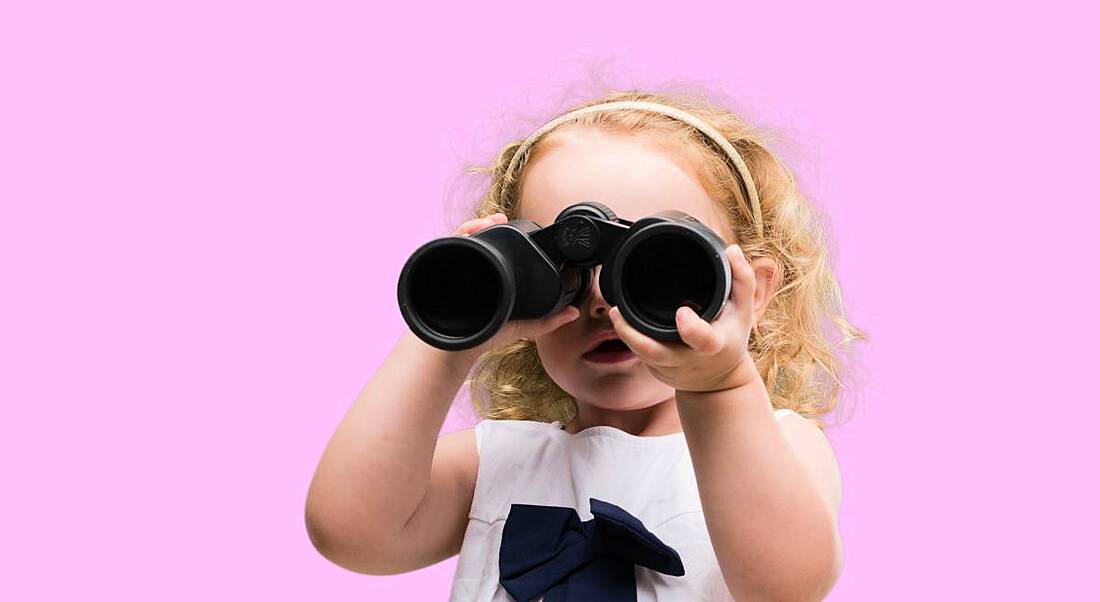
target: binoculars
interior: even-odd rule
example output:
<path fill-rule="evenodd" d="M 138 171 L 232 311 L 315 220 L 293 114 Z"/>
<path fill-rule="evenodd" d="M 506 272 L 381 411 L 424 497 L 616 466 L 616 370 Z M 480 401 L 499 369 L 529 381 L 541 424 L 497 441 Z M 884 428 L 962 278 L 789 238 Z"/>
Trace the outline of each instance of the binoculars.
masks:
<path fill-rule="evenodd" d="M 617 218 L 610 207 L 589 200 L 569 206 L 559 214 L 552 225 L 543 227 L 527 219 L 518 219 L 486 228 L 470 236 L 450 236 L 429 241 L 413 252 L 402 269 L 398 283 L 398 301 L 403 318 L 418 338 L 437 348 L 451 351 L 472 348 L 494 336 L 506 321 L 544 318 L 571 304 L 580 308 L 590 293 L 596 265 L 601 265 L 599 278 L 600 292 L 635 329 L 659 341 L 679 341 L 675 312 L 686 304 L 708 323 L 720 314 L 730 293 L 731 275 L 723 238 L 687 213 L 669 209 L 632 222 Z"/>

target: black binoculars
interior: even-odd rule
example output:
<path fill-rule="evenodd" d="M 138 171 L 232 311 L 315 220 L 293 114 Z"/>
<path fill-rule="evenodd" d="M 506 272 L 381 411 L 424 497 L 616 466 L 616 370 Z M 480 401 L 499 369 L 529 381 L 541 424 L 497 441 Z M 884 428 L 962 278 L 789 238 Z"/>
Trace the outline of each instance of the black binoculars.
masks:
<path fill-rule="evenodd" d="M 660 341 L 680 341 L 675 318 L 676 309 L 686 304 L 708 323 L 719 315 L 730 293 L 731 273 L 722 238 L 692 216 L 677 210 L 663 211 L 632 222 L 617 218 L 608 206 L 588 200 L 568 207 L 545 229 L 530 220 L 518 219 L 489 227 L 470 236 L 450 236 L 433 240 L 416 249 L 403 267 L 398 282 L 398 302 L 405 321 L 419 338 L 437 348 L 451 351 L 472 348 L 494 336 L 506 321 L 544 318 L 571 304 L 579 308 L 589 294 L 596 264 L 602 265 L 599 280 L 601 294 L 637 330 Z"/>

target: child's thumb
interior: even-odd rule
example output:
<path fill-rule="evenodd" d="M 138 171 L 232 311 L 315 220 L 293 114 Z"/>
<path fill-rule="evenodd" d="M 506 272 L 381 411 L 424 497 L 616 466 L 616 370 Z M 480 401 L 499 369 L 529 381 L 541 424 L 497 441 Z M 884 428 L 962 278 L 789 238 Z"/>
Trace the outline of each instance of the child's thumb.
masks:
<path fill-rule="evenodd" d="M 535 328 L 538 332 L 532 336 L 539 336 L 552 331 L 576 319 L 580 316 L 580 310 L 573 306 L 568 306 L 547 317 L 537 321 Z"/>

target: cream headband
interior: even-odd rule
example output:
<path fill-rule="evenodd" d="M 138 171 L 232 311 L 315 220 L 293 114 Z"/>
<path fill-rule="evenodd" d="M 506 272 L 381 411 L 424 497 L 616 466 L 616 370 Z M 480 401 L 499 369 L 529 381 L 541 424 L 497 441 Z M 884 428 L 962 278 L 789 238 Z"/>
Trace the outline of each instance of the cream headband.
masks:
<path fill-rule="evenodd" d="M 763 238 L 763 223 L 755 184 L 747 167 L 739 153 L 720 132 L 699 118 L 683 110 L 666 105 L 645 101 L 615 101 L 584 107 L 570 112 L 556 118 L 542 126 L 527 138 L 513 155 L 504 176 L 505 187 L 510 183 L 511 175 L 533 144 L 550 131 L 562 124 L 585 114 L 622 109 L 632 109 L 662 114 L 688 124 L 704 134 L 719 146 L 729 158 L 739 175 L 743 191 L 749 199 L 755 222 L 757 233 Z"/>

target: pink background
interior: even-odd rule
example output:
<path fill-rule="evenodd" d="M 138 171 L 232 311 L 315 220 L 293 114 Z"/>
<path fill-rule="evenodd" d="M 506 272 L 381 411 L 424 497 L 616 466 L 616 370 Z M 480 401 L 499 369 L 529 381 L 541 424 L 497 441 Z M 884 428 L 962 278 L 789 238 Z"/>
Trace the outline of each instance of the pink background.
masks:
<path fill-rule="evenodd" d="M 785 133 L 777 152 L 792 164 L 809 196 L 829 213 L 838 272 L 853 320 L 874 339 L 859 349 L 846 424 L 830 431 L 843 471 L 846 567 L 831 600 L 1078 599 L 1096 595 L 1095 358 L 1096 190 L 1095 15 L 1063 3 L 821 3 L 621 4 L 589 2 L 462 4 L 287 2 L 40 2 L 5 3 L 0 11 L 0 262 L 3 507 L 1 599 L 193 600 L 198 599 L 332 600 L 445 599 L 455 559 L 400 577 L 369 577 L 338 568 L 313 550 L 303 525 L 304 494 L 332 430 L 405 327 L 396 305 L 396 280 L 405 259 L 420 243 L 451 232 L 472 200 L 461 166 L 490 160 L 495 148 L 589 91 L 592 66 L 610 85 L 646 87 L 687 79 L 727 95 L 754 121 Z M 463 396 L 447 429 L 471 424 Z"/>

